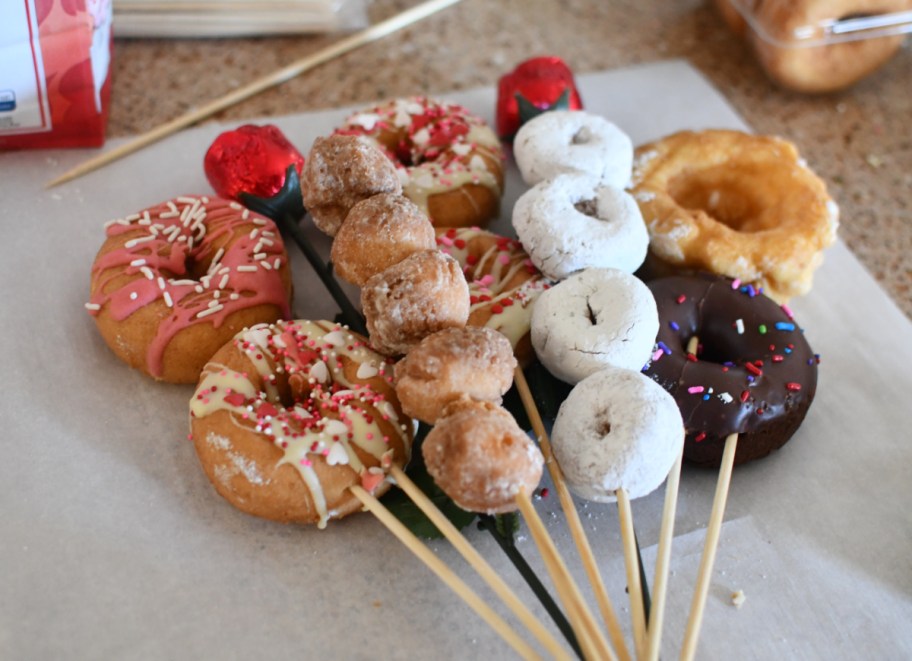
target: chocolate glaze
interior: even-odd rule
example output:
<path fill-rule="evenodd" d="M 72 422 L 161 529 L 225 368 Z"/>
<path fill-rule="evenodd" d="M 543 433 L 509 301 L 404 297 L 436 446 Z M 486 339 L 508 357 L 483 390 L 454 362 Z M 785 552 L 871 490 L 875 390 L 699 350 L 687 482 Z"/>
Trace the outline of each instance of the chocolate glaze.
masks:
<path fill-rule="evenodd" d="M 734 287 L 730 278 L 700 273 L 695 276 L 677 276 L 658 279 L 647 283 L 656 299 L 660 322 L 655 352 L 643 371 L 673 395 L 680 407 L 686 430 L 684 457 L 690 462 L 705 465 L 719 465 L 725 439 L 731 433 L 739 433 L 735 463 L 741 463 L 762 457 L 786 443 L 803 420 L 816 391 L 818 359 L 805 339 L 803 331 L 784 309 L 770 299 L 748 287 Z M 692 336 L 700 338 L 696 360 L 687 356 L 686 348 Z"/>

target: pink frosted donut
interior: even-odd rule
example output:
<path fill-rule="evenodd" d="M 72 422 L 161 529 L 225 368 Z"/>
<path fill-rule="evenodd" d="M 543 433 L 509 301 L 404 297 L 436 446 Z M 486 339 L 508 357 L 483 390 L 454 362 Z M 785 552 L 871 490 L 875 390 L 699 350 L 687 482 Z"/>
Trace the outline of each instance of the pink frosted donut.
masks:
<path fill-rule="evenodd" d="M 290 315 L 291 278 L 283 242 L 274 223 L 232 201 L 214 197 L 183 196 L 107 224 L 107 238 L 97 255 L 91 271 L 90 301 L 86 305 L 106 343 L 122 361 L 157 379 L 177 383 L 195 383 L 207 360 L 240 330 L 258 323 L 271 322 Z"/>

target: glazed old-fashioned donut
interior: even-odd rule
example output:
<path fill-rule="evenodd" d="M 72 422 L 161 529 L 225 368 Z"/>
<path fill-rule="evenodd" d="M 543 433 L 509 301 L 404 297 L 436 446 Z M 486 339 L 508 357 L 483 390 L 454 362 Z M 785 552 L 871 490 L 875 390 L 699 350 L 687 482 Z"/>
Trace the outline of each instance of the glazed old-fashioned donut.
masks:
<path fill-rule="evenodd" d="M 652 492 L 663 482 L 680 453 L 684 435 L 684 426 L 675 400 L 661 387 L 637 371 L 609 366 L 580 381 L 561 405 L 553 427 L 551 439 L 554 454 L 571 490 L 580 497 L 599 502 L 614 502 L 616 490 L 624 488 L 630 498 L 642 497 Z"/>
<path fill-rule="evenodd" d="M 607 365 L 636 370 L 641 369 L 651 355 L 659 324 L 655 301 L 649 289 L 637 277 L 616 269 L 585 269 L 556 284 L 539 297 L 532 315 L 531 338 L 538 359 L 554 376 L 573 385 Z"/>
<path fill-rule="evenodd" d="M 621 189 L 601 184 L 595 177 L 581 174 L 563 174 L 538 184 L 524 193 L 516 202 L 512 216 L 512 222 L 520 241 L 535 265 L 549 278 L 562 279 L 579 270 L 593 267 L 614 268 L 630 272 L 638 270 L 646 255 L 649 238 L 636 202 L 629 194 Z"/>
<path fill-rule="evenodd" d="M 371 141 L 354 136 L 334 135 L 316 139 L 306 159 L 301 174 L 301 184 L 303 201 L 315 224 L 319 229 L 330 236 L 335 236 L 352 207 L 360 201 L 381 193 L 400 194 L 401 184 L 395 169 L 377 146 Z"/>
<path fill-rule="evenodd" d="M 448 327 L 464 326 L 468 318 L 470 305 L 468 286 L 459 264 L 453 257 L 434 249 L 413 253 L 402 261 L 371 277 L 361 290 L 361 303 L 370 337 L 371 346 L 382 353 L 393 356 L 404 354 L 428 335 Z"/>
<path fill-rule="evenodd" d="M 281 522 L 314 523 L 323 528 L 329 519 L 338 519 L 361 509 L 361 503 L 348 489 L 359 484 L 379 495 L 390 486 L 385 478 L 391 465 L 403 466 L 409 457 L 413 432 L 413 422 L 401 412 L 392 383 L 392 364 L 368 347 L 365 339 L 342 326 L 324 321 L 292 320 L 254 326 L 240 333 L 209 360 L 190 403 L 192 438 L 202 466 L 218 493 L 241 511 Z"/>
<path fill-rule="evenodd" d="M 503 396 L 510 388 L 517 363 L 510 343 L 504 335 L 490 328 L 482 327 L 452 327 L 440 331 L 426 337 L 395 365 L 396 392 L 405 413 L 431 425 L 440 417 L 445 406 L 462 397 L 500 404 Z"/>
<path fill-rule="evenodd" d="M 654 280 L 648 283 L 658 306 L 660 325 L 655 353 L 643 371 L 673 395 L 681 410 L 686 427 L 685 458 L 696 464 L 719 465 L 726 437 L 734 432 L 740 434 L 734 462 L 741 463 L 762 457 L 786 443 L 801 424 L 815 395 L 817 379 L 817 359 L 788 308 L 779 305 L 753 288 L 721 276 L 703 274 L 696 276 L 676 276 Z M 689 354 L 686 348 L 692 337 L 699 338 L 696 355 Z"/>
<path fill-rule="evenodd" d="M 892 34 L 887 30 L 861 32 L 860 38 L 834 29 L 840 21 L 866 18 L 871 19 L 891 13 L 912 10 L 912 0 L 762 0 L 753 9 L 751 42 L 761 64 L 772 79 L 784 86 L 797 91 L 815 93 L 828 92 L 848 87 L 880 67 L 895 54 L 902 44 L 905 34 Z"/>
<path fill-rule="evenodd" d="M 440 250 L 455 257 L 462 267 L 469 287 L 471 305 L 468 326 L 486 326 L 502 333 L 508 338 L 520 363 L 526 364 L 533 354 L 529 335 L 532 311 L 539 295 L 549 287 L 550 283 L 534 265 L 518 240 L 502 236 L 477 228 L 438 228 L 437 233 L 437 245 Z"/>
<path fill-rule="evenodd" d="M 331 257 L 336 273 L 348 282 L 361 286 L 372 276 L 399 262 L 414 252 L 435 248 L 435 231 L 425 214 L 413 203 L 402 195 L 378 194 L 360 202 L 353 206 L 332 242 Z"/>
<path fill-rule="evenodd" d="M 761 286 L 765 293 L 781 303 L 810 290 L 814 271 L 822 261 L 822 250 L 835 241 L 839 209 L 827 193 L 826 185 L 802 162 L 795 146 L 783 139 L 728 130 L 708 130 L 700 132 L 683 131 L 638 148 L 633 180 L 633 194 L 639 204 L 650 235 L 650 255 L 663 267 L 711 271 Z"/>
<path fill-rule="evenodd" d="M 362 110 L 350 116 L 335 133 L 365 137 L 381 147 L 398 169 L 403 179 L 403 193 L 426 212 L 435 226 L 483 226 L 497 216 L 503 189 L 503 151 L 497 136 L 482 120 L 461 106 L 420 97 L 412 97 L 395 100 Z"/>
<path fill-rule="evenodd" d="M 523 124 L 515 136 L 513 147 L 514 156 L 525 183 L 531 186 L 565 173 L 578 173 L 594 176 L 601 184 L 623 189 L 629 182 L 633 159 L 633 146 L 630 138 L 615 125 L 603 117 L 580 110 L 558 110 L 543 113 Z"/>
<path fill-rule="evenodd" d="M 177 383 L 194 383 L 210 356 L 244 327 L 290 316 L 289 300 L 292 288 L 287 255 L 275 223 L 231 201 L 215 197 L 182 196 L 106 224 L 106 240 L 98 252 L 91 273 L 90 301 L 86 305 L 107 345 L 127 364 L 157 379 Z"/>
<path fill-rule="evenodd" d="M 516 510 L 515 497 L 521 493 L 531 495 L 541 479 L 544 460 L 539 449 L 506 410 L 491 403 L 463 399 L 452 402 L 421 444 L 422 454 L 429 473 L 441 489 L 460 507 L 470 511 L 493 514 Z"/>

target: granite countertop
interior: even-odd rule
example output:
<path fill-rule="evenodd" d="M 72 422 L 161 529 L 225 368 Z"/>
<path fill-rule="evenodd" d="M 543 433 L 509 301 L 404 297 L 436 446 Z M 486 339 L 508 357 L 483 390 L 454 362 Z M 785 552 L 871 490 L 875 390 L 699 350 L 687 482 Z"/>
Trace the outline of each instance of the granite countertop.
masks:
<path fill-rule="evenodd" d="M 596 2 L 592 0 L 466 0 L 414 26 L 340 58 L 228 110 L 214 119 L 229 122 L 367 102 L 387 97 L 439 93 L 495 84 L 500 76 L 525 58 L 544 54 L 561 55 L 577 73 L 621 67 L 670 58 L 685 58 L 708 78 L 757 132 L 783 136 L 795 142 L 812 168 L 826 180 L 841 209 L 840 236 L 907 315 L 912 318 L 912 48 L 908 42 L 886 66 L 848 91 L 812 97 L 784 91 L 768 81 L 745 44 L 727 30 L 709 2 L 700 0 Z M 340 35 L 211 40 L 115 40 L 113 99 L 108 136 L 118 137 L 142 132 L 340 39 Z M 373 23 L 419 3 L 415 0 L 374 0 L 368 10 Z"/>

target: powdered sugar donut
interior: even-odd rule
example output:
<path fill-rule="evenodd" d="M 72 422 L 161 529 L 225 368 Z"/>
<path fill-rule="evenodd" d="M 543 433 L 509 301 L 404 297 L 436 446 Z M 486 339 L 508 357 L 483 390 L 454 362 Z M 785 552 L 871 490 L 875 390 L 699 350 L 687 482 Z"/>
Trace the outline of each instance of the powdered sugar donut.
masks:
<path fill-rule="evenodd" d="M 644 262 L 649 242 L 649 236 L 636 202 L 629 194 L 618 188 L 601 184 L 596 177 L 579 174 L 564 174 L 535 186 L 522 195 L 514 206 L 512 221 L 518 237 L 534 263 L 547 277 L 560 280 L 581 269 L 595 267 L 615 268 L 632 273 Z"/>
<path fill-rule="evenodd" d="M 575 386 L 560 408 L 553 427 L 551 440 L 555 456 L 566 478 L 569 488 L 580 497 L 599 502 L 614 502 L 616 489 L 625 488 L 630 498 L 642 497 L 656 489 L 666 477 L 681 450 L 684 436 L 684 427 L 680 412 L 673 398 L 660 386 L 639 372 L 610 366 L 588 377 Z"/>
<path fill-rule="evenodd" d="M 633 275 L 614 269 L 588 269 L 575 274 L 541 294 L 532 313 L 531 339 L 537 355 L 544 366 L 555 376 L 568 383 L 576 383 L 607 366 L 639 370 L 647 363 L 652 352 L 659 325 L 656 302 L 648 287 Z"/>
<path fill-rule="evenodd" d="M 597 177 L 601 183 L 621 188 L 625 187 L 629 181 L 633 162 L 633 147 L 631 139 L 615 125 L 603 117 L 582 111 L 551 111 L 539 115 L 522 126 L 518 132 L 513 143 L 514 156 L 525 183 L 532 185 L 564 173 L 573 172 L 584 173 Z"/>

